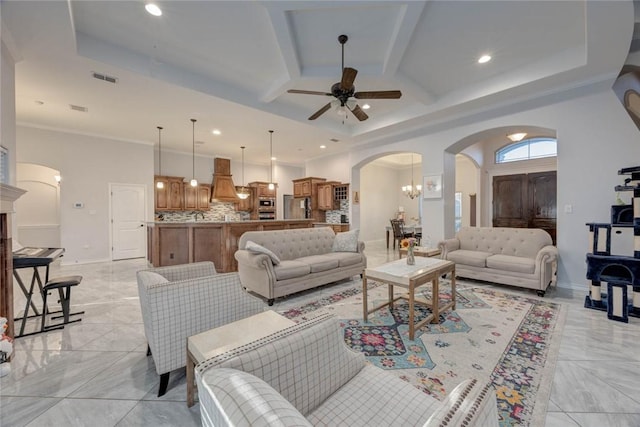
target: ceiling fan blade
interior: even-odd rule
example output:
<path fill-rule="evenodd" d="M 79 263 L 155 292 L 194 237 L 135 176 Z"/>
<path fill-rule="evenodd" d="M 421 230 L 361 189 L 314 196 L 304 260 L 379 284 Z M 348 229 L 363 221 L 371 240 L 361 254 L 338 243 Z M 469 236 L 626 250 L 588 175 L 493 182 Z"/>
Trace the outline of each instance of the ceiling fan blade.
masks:
<path fill-rule="evenodd" d="M 343 69 L 343 71 L 341 83 L 341 89 L 344 90 L 351 90 L 358 71 L 356 69 L 350 68 L 349 69 L 348 67 Z"/>
<path fill-rule="evenodd" d="M 315 91 L 301 90 L 291 89 L 286 92 L 290 93 L 303 94 L 317 95 L 328 96 L 332 96 L 332 94 L 330 93 Z"/>
<path fill-rule="evenodd" d="M 308 118 L 308 120 L 314 120 L 316 119 L 324 113 L 331 108 L 331 103 L 328 103 L 320 109 Z"/>
<path fill-rule="evenodd" d="M 358 99 L 396 99 L 401 98 L 402 94 L 400 90 L 393 90 L 389 91 L 378 91 L 358 92 L 354 93 L 354 97 Z"/>
<path fill-rule="evenodd" d="M 363 121 L 367 119 L 368 119 L 368 115 L 359 107 L 361 106 L 356 105 L 351 111 L 354 115 L 359 121 Z"/>

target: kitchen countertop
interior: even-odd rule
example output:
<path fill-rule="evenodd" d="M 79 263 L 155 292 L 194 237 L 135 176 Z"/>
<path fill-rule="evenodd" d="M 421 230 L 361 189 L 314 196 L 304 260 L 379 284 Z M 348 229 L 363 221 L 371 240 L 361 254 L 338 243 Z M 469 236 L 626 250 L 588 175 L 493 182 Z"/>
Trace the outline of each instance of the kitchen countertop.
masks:
<path fill-rule="evenodd" d="M 149 225 L 159 224 L 166 225 L 173 225 L 196 224 L 257 224 L 275 222 L 301 222 L 305 221 L 312 222 L 314 221 L 311 219 L 289 219 L 279 220 L 258 220 L 236 221 L 214 221 L 202 220 L 194 221 L 196 220 L 176 221 L 151 221 L 146 223 Z"/>

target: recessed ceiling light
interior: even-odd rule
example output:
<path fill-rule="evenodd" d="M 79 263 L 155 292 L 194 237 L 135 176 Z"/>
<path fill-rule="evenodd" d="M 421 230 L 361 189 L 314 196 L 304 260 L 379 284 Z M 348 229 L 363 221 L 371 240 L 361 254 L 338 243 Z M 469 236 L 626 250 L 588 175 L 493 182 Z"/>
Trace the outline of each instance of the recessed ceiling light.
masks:
<path fill-rule="evenodd" d="M 478 59 L 478 63 L 482 64 L 485 63 L 489 62 L 492 58 L 490 55 L 483 55 Z"/>
<path fill-rule="evenodd" d="M 213 134 L 219 136 L 217 135 L 221 135 L 221 131 L 219 129 L 216 129 L 212 130 L 212 132 Z"/>
<path fill-rule="evenodd" d="M 364 110 L 370 109 L 370 105 L 368 104 L 364 104 L 362 107 L 362 109 L 366 109 Z"/>
<path fill-rule="evenodd" d="M 152 15 L 155 16 L 161 16 L 162 14 L 162 12 L 160 8 L 155 4 L 151 3 L 147 3 L 145 6 L 146 11 Z"/>
<path fill-rule="evenodd" d="M 277 160 L 277 158 L 275 157 L 271 157 L 272 162 L 273 161 Z"/>
<path fill-rule="evenodd" d="M 320 145 L 321 150 L 322 149 L 325 149 L 327 147 L 324 145 Z"/>

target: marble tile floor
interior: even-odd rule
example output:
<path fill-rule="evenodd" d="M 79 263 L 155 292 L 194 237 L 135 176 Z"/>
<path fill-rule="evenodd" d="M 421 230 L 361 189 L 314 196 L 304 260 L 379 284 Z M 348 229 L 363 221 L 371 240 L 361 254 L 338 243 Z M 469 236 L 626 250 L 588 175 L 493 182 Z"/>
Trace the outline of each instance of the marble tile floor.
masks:
<path fill-rule="evenodd" d="M 51 277 L 80 273 L 84 281 L 72 291 L 73 311 L 86 310 L 81 322 L 69 325 L 63 329 L 17 339 L 11 375 L 0 378 L 0 426 L 183 426 L 200 425 L 199 404 L 186 408 L 186 381 L 183 371 L 172 372 L 168 392 L 161 398 L 157 397 L 158 381 L 152 359 L 146 356 L 146 345 L 137 294 L 135 271 L 148 267 L 144 259 L 111 262 L 69 266 L 53 265 Z M 548 292 L 546 298 L 568 305 L 569 309 L 547 409 L 546 427 L 640 426 L 640 319 L 632 318 L 628 324 L 606 320 L 606 313 L 582 308 L 585 292 L 558 288 Z M 274 309 L 283 309 L 338 292 L 353 283 L 343 282 L 276 301 Z M 383 241 L 367 242 L 366 249 L 369 266 L 375 266 L 397 258 L 397 251 L 387 250 Z M 16 287 L 15 305 L 18 312 L 24 309 L 24 298 Z M 497 285 L 497 289 L 535 297 L 535 293 Z M 28 327 L 36 328 L 36 321 L 30 321 Z"/>

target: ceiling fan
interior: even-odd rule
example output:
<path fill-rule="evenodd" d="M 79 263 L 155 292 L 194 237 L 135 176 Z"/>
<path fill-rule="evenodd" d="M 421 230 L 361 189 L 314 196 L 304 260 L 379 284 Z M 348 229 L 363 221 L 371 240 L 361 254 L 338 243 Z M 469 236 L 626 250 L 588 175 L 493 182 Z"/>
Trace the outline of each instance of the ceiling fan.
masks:
<path fill-rule="evenodd" d="M 337 99 L 328 103 L 321 108 L 308 118 L 308 120 L 315 120 L 339 102 L 339 106 L 352 112 L 357 119 L 361 121 L 367 120 L 368 116 L 360 107 L 355 99 L 399 99 L 402 95 L 400 90 L 355 92 L 354 81 L 358 72 L 355 68 L 344 67 L 344 46 L 348 39 L 347 35 L 339 35 L 338 40 L 342 47 L 342 76 L 341 81 L 332 85 L 330 93 L 326 92 L 291 89 L 287 93 L 308 94 L 312 95 L 331 96 Z"/>

